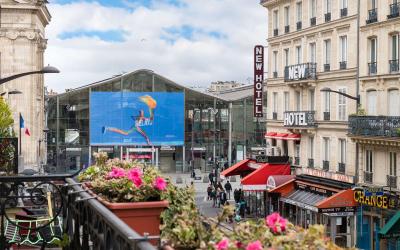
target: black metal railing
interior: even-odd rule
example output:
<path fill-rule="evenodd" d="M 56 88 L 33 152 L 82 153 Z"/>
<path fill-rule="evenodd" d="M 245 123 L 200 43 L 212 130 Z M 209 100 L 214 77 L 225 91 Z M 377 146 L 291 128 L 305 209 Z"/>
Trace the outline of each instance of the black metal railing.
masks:
<path fill-rule="evenodd" d="M 324 72 L 329 72 L 330 70 L 330 64 L 324 64 Z"/>
<path fill-rule="evenodd" d="M 302 22 L 300 21 L 299 20 L 296 24 L 296 26 L 297 30 L 301 30 L 302 28 Z"/>
<path fill-rule="evenodd" d="M 284 29 L 285 31 L 285 33 L 289 33 L 290 31 L 290 26 L 288 25 L 286 25 Z"/>
<path fill-rule="evenodd" d="M 387 17 L 390 19 L 391 18 L 399 17 L 399 7 L 400 3 L 392 3 L 394 4 L 390 4 L 390 13 Z"/>
<path fill-rule="evenodd" d="M 285 66 L 284 73 L 284 80 L 287 81 L 292 81 L 304 79 L 313 79 L 313 80 L 317 79 L 317 75 L 316 73 L 317 67 L 317 63 L 313 63 L 309 62 L 311 63 L 305 63 L 287 66 Z"/>
<path fill-rule="evenodd" d="M 348 9 L 346 8 L 342 8 L 340 11 L 340 16 L 342 17 L 346 17 L 348 14 Z"/>
<path fill-rule="evenodd" d="M 372 183 L 373 181 L 373 174 L 374 173 L 370 172 L 365 171 L 364 174 L 364 182 L 367 183 Z"/>
<path fill-rule="evenodd" d="M 314 159 L 309 158 L 308 161 L 308 167 L 310 168 L 314 168 Z"/>
<path fill-rule="evenodd" d="M 387 175 L 387 186 L 391 188 L 397 188 L 397 176 Z"/>
<path fill-rule="evenodd" d="M 389 69 L 390 73 L 398 73 L 399 71 L 399 60 L 397 59 L 395 60 L 389 60 Z"/>
<path fill-rule="evenodd" d="M 310 26 L 315 26 L 316 24 L 316 17 L 312 17 L 311 19 L 310 17 Z"/>
<path fill-rule="evenodd" d="M 324 121 L 329 121 L 330 119 L 330 112 L 329 111 L 327 112 L 323 112 L 323 117 Z"/>
<path fill-rule="evenodd" d="M 394 137 L 399 137 L 400 121 L 400 116 L 349 116 L 348 131 L 349 135 L 358 136 L 373 136 Z"/>
<path fill-rule="evenodd" d="M 272 118 L 273 120 L 277 120 L 278 115 L 277 112 L 273 112 L 272 114 Z"/>
<path fill-rule="evenodd" d="M 324 160 L 323 163 L 323 170 L 328 171 L 329 171 L 329 161 Z"/>
<path fill-rule="evenodd" d="M 329 12 L 330 13 L 325 13 L 324 17 L 325 15 L 325 22 L 327 22 L 331 21 L 331 13 Z"/>
<path fill-rule="evenodd" d="M 347 62 L 345 61 L 343 61 L 339 63 L 340 65 L 340 69 L 342 70 L 347 68 Z"/>
<path fill-rule="evenodd" d="M 377 8 L 373 9 L 372 9 L 368 11 L 368 19 L 366 21 L 367 25 L 368 24 L 372 23 L 377 22 Z"/>
<path fill-rule="evenodd" d="M 278 77 L 278 73 L 279 72 L 275 71 L 273 73 L 273 78 L 277 78 Z"/>
<path fill-rule="evenodd" d="M 315 117 L 315 111 L 285 111 L 284 114 L 284 126 L 287 127 L 316 127 L 317 125 Z"/>
<path fill-rule="evenodd" d="M 294 157 L 294 165 L 299 166 L 300 164 L 300 157 Z"/>
<path fill-rule="evenodd" d="M 369 75 L 373 75 L 377 73 L 377 63 L 375 62 L 372 62 L 368 63 L 368 71 Z"/>
<path fill-rule="evenodd" d="M 346 165 L 345 163 L 338 163 L 338 171 L 339 173 L 343 173 L 344 175 L 345 171 Z"/>
<path fill-rule="evenodd" d="M 279 31 L 277 30 L 279 29 L 275 29 L 273 30 L 274 36 L 278 36 Z"/>

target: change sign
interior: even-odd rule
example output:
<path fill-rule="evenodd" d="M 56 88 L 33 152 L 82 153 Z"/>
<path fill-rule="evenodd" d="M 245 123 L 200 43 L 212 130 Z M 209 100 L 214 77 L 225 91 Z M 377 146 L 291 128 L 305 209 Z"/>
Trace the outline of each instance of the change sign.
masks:
<path fill-rule="evenodd" d="M 256 45 L 254 49 L 254 100 L 253 98 L 254 106 L 254 117 L 259 118 L 259 117 L 263 117 L 263 91 L 264 69 L 264 47 L 260 45 Z"/>

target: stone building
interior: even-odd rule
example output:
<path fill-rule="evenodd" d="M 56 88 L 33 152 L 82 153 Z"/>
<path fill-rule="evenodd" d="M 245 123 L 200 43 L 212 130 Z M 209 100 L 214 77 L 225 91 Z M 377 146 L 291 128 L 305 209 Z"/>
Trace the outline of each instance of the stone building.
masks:
<path fill-rule="evenodd" d="M 43 67 L 43 55 L 46 48 L 45 28 L 48 24 L 51 17 L 46 6 L 47 1 L 43 0 L 0 0 L 0 52 L 1 74 L 2 78 L 20 73 L 41 70 Z M 29 128 L 30 136 L 26 136 L 23 129 L 21 137 L 22 145 L 21 159 L 24 166 L 34 166 L 39 164 L 45 151 L 43 140 L 44 116 L 43 112 L 44 102 L 44 98 L 43 75 L 38 74 L 21 77 L 0 86 L 0 93 L 9 92 L 15 90 L 22 92 L 22 94 L 7 94 L 5 95 L 13 111 L 14 122 L 14 129 L 17 137 L 19 134 L 19 113 L 23 116 L 25 123 L 25 128 Z"/>

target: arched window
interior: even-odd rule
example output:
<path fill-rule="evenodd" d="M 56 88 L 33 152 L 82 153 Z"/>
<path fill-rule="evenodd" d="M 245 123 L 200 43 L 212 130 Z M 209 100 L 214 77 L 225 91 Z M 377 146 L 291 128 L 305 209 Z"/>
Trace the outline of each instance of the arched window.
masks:
<path fill-rule="evenodd" d="M 377 91 L 375 90 L 371 90 L 367 92 L 367 111 L 368 115 L 377 115 L 377 108 L 376 110 L 377 104 Z"/>
<path fill-rule="evenodd" d="M 397 89 L 390 89 L 388 92 L 388 115 L 391 116 L 400 116 L 400 105 L 399 94 L 399 90 Z"/>

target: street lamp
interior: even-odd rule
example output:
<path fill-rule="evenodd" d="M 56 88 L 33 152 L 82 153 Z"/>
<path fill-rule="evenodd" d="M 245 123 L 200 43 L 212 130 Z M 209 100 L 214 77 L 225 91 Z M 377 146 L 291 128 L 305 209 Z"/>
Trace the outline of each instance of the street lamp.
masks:
<path fill-rule="evenodd" d="M 9 95 L 16 94 L 22 94 L 22 92 L 18 90 L 12 90 L 10 91 L 6 91 L 0 94 L 0 96 L 3 96 L 7 94 Z"/>
<path fill-rule="evenodd" d="M 0 85 L 4 84 L 5 83 L 15 79 L 18 78 L 28 75 L 35 74 L 39 74 L 56 73 L 60 73 L 60 71 L 56 68 L 52 66 L 48 65 L 49 66 L 45 66 L 42 70 L 36 71 L 27 72 L 14 75 L 5 78 L 1 78 L 0 81 Z"/>

